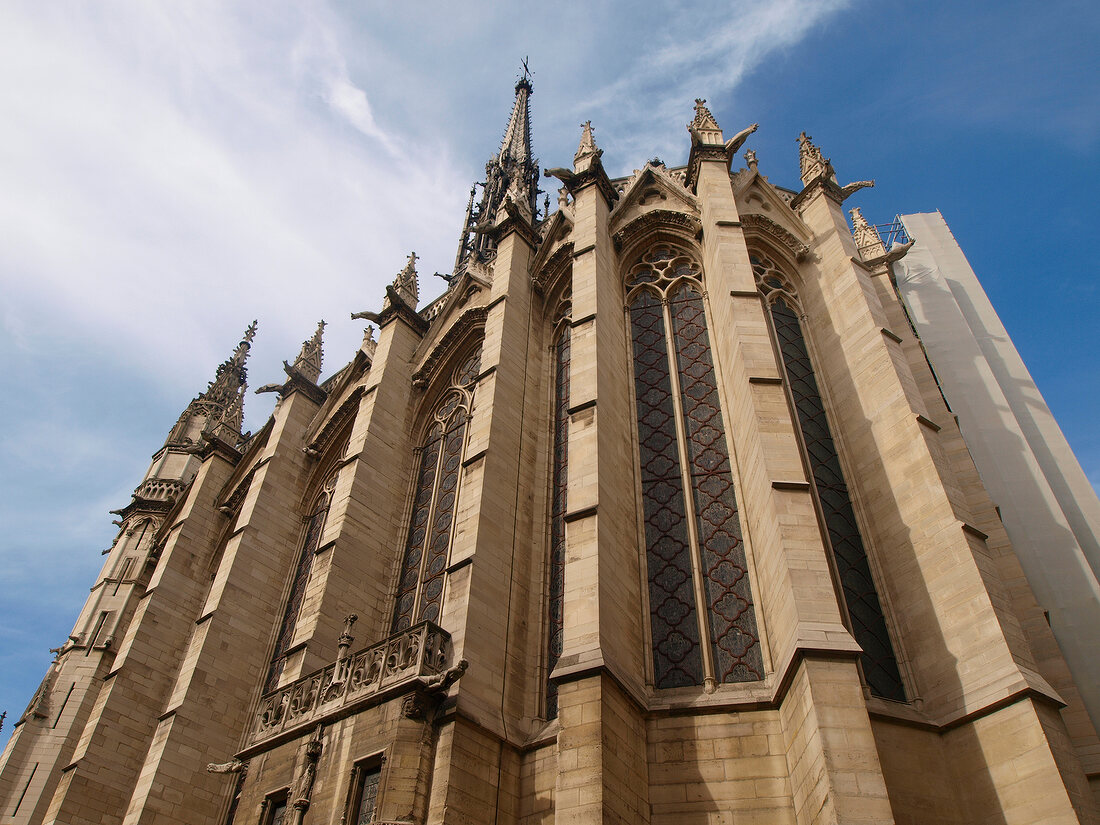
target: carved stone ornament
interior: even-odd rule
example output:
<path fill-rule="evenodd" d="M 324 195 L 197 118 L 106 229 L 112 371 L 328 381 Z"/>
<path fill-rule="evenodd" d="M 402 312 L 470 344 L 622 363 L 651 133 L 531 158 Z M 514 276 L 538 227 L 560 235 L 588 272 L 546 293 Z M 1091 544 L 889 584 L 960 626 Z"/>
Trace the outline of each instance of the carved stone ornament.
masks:
<path fill-rule="evenodd" d="M 536 291 L 544 295 L 559 278 L 563 274 L 570 268 L 575 244 L 571 241 L 560 245 L 541 267 L 537 270 L 533 278 L 533 285 Z"/>
<path fill-rule="evenodd" d="M 433 348 L 425 362 L 413 375 L 413 384 L 419 389 L 425 389 L 451 351 L 454 345 L 463 339 L 475 329 L 484 328 L 488 312 L 485 306 L 471 308 L 460 315 Z"/>
<path fill-rule="evenodd" d="M 308 809 L 316 776 L 317 764 L 323 751 L 322 735 L 324 726 L 318 725 L 313 735 L 306 745 L 303 763 L 300 770 L 295 778 L 290 795 L 293 807 L 299 811 L 303 812 Z"/>
<path fill-rule="evenodd" d="M 208 763 L 205 770 L 209 773 L 222 774 L 246 774 L 248 765 L 247 761 L 234 758 L 229 761 L 221 763 Z"/>
<path fill-rule="evenodd" d="M 359 401 L 365 391 L 363 386 L 359 384 L 340 405 L 309 444 L 303 449 L 312 457 L 318 457 L 325 452 L 338 434 L 342 432 L 345 426 L 358 412 Z"/>
<path fill-rule="evenodd" d="M 658 209 L 646 213 L 633 220 L 613 235 L 612 239 L 616 249 L 619 251 L 663 230 L 679 238 L 691 241 L 696 240 L 702 228 L 699 218 L 680 212 Z"/>
<path fill-rule="evenodd" d="M 415 720 L 421 720 L 425 719 L 427 711 L 425 704 L 424 697 L 414 693 L 403 698 L 401 706 L 401 715 L 405 718 Z"/>
<path fill-rule="evenodd" d="M 759 214 L 754 214 L 741 215 L 741 223 L 746 236 L 754 235 L 769 239 L 789 250 L 796 261 L 801 262 L 809 256 L 810 251 L 808 247 L 797 239 L 792 233 L 771 219 Z"/>

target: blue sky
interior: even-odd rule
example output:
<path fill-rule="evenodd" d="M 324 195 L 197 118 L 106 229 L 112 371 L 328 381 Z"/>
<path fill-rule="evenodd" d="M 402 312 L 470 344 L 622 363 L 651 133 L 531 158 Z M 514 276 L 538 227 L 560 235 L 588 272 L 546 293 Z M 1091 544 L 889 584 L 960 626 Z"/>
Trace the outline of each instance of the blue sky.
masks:
<path fill-rule="evenodd" d="M 535 150 L 544 166 L 569 165 L 583 120 L 592 119 L 610 173 L 626 174 L 657 154 L 670 165 L 685 162 L 693 98 L 703 96 L 728 135 L 759 121 L 749 144 L 773 183 L 798 188 L 796 135 L 808 130 L 846 181 L 875 177 L 878 186 L 851 199 L 875 223 L 905 212 L 942 210 L 1093 483 L 1100 487 L 1100 436 L 1093 420 L 1100 401 L 1095 332 L 1100 312 L 1095 246 L 1100 178 L 1100 11 L 1086 2 L 929 4 L 794 0 L 719 2 L 505 4 L 280 2 L 48 3 L 18 1 L 0 7 L 0 354 L 9 376 L 0 404 L 0 705 L 11 728 L 73 622 L 115 533 L 108 510 L 124 505 L 183 406 L 207 383 L 253 317 L 261 322 L 250 365 L 252 387 L 275 380 L 320 318 L 326 319 L 326 375 L 351 357 L 363 333 L 350 311 L 379 308 L 384 287 L 415 249 L 422 275 L 450 268 L 468 190 L 500 143 L 520 59 L 530 55 Z M 273 396 L 249 396 L 246 426 L 257 430 L 271 411 Z M 422 295 L 432 298 L 443 282 L 422 276 Z"/>

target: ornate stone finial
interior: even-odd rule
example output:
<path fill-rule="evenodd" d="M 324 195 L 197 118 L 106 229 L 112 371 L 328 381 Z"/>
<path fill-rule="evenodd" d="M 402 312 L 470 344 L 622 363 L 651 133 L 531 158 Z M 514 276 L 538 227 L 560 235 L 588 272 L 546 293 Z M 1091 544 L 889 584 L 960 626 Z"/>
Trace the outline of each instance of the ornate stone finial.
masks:
<path fill-rule="evenodd" d="M 743 154 L 748 168 L 755 172 L 758 171 L 758 163 L 755 151 L 751 150 L 748 150 Z"/>
<path fill-rule="evenodd" d="M 864 218 L 859 207 L 855 207 L 849 211 L 853 225 L 853 237 L 861 255 L 864 260 L 870 260 L 885 255 L 886 250 L 876 228 Z"/>
<path fill-rule="evenodd" d="M 300 352 L 291 368 L 305 378 L 314 383 L 318 381 L 322 367 L 323 351 L 322 342 L 323 332 L 326 322 L 321 319 L 313 336 L 302 344 Z"/>
<path fill-rule="evenodd" d="M 582 125 L 582 134 L 578 149 L 574 157 L 574 172 L 586 171 L 591 165 L 593 158 L 598 158 L 602 156 L 602 151 L 596 145 L 594 138 L 594 130 L 590 120 L 586 120 Z"/>
<path fill-rule="evenodd" d="M 709 109 L 706 106 L 706 99 L 701 99 L 697 98 L 695 101 L 695 115 L 688 128 L 699 130 L 721 130 Z"/>
<path fill-rule="evenodd" d="M 827 177 L 835 179 L 831 162 L 823 156 L 821 150 L 812 142 L 812 138 L 803 131 L 798 138 L 800 158 L 800 176 L 804 185 L 808 185 L 813 180 L 823 174 Z"/>
<path fill-rule="evenodd" d="M 346 654 L 346 651 L 354 640 L 354 638 L 351 634 L 352 629 L 358 618 L 357 614 L 352 613 L 347 615 L 344 619 L 344 630 L 338 639 L 338 645 Z"/>
<path fill-rule="evenodd" d="M 405 266 L 397 275 L 391 285 L 401 299 L 412 308 L 415 309 L 419 300 L 419 292 L 417 272 L 415 265 L 418 258 L 415 252 L 410 252 Z M 390 307 L 390 301 L 387 296 L 383 304 L 383 309 Z"/>
<path fill-rule="evenodd" d="M 692 138 L 692 146 L 702 146 L 723 145 L 722 131 L 709 109 L 705 106 L 706 100 L 700 98 L 695 100 L 695 113 L 691 122 L 687 125 L 687 129 Z"/>

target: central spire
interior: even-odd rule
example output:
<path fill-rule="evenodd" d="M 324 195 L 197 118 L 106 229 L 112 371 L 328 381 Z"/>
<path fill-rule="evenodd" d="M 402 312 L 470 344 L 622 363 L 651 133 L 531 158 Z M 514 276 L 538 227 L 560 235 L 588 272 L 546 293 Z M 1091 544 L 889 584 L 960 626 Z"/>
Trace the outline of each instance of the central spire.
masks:
<path fill-rule="evenodd" d="M 471 258 L 484 261 L 490 258 L 496 247 L 488 231 L 496 221 L 499 212 L 508 197 L 534 223 L 536 219 L 539 169 L 538 161 L 533 155 L 531 140 L 530 98 L 533 88 L 525 61 L 523 74 L 516 84 L 514 102 L 499 152 L 486 163 L 486 176 L 481 199 L 476 208 L 468 208 L 452 278 L 459 274 Z"/>

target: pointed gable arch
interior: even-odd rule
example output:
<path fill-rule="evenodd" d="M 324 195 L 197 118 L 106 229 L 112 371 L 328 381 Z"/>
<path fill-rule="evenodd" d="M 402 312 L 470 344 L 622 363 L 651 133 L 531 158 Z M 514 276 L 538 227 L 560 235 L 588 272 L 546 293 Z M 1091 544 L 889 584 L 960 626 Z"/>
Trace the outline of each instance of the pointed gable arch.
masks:
<path fill-rule="evenodd" d="M 666 168 L 651 161 L 626 182 L 617 203 L 609 216 L 609 229 L 613 235 L 641 215 L 652 211 L 663 210 L 698 216 L 700 212 L 699 202 L 695 196 L 685 188 L 682 180 L 673 176 Z"/>
<path fill-rule="evenodd" d="M 640 215 L 628 223 L 612 235 L 612 239 L 621 260 L 632 261 L 640 256 L 643 250 L 657 243 L 666 243 L 681 247 L 685 247 L 701 257 L 698 245 L 702 231 L 702 224 L 697 215 L 662 209 L 656 209 Z"/>

